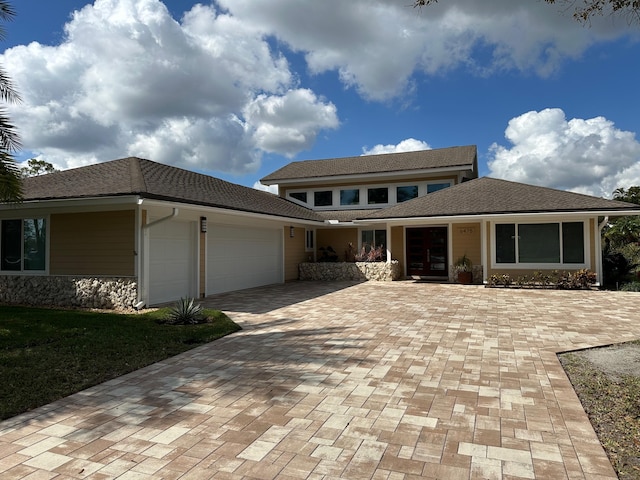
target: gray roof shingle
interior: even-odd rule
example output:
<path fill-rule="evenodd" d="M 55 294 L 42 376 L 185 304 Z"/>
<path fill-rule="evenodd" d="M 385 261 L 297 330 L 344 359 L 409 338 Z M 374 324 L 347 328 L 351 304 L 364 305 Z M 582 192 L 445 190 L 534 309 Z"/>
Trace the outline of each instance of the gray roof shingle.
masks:
<path fill-rule="evenodd" d="M 24 184 L 24 201 L 40 200 L 106 197 L 129 195 L 138 195 L 144 198 L 163 200 L 263 214 L 304 220 L 323 221 L 321 217 L 311 210 L 270 193 L 238 185 L 210 176 L 134 157 L 121 159 L 25 179 Z"/>
<path fill-rule="evenodd" d="M 596 211 L 619 212 L 623 214 L 627 210 L 640 210 L 640 206 L 633 204 L 548 188 L 486 177 L 482 177 L 455 185 L 451 187 L 414 199 L 360 218 L 368 220 L 375 219 L 477 215 L 553 212 L 581 212 Z"/>
<path fill-rule="evenodd" d="M 475 145 L 428 150 L 338 158 L 318 160 L 310 160 L 293 162 L 264 177 L 261 182 L 267 185 L 289 180 L 300 180 L 348 175 L 361 175 L 375 173 L 385 173 L 455 167 L 463 169 L 474 169 L 477 161 L 477 149 Z"/>

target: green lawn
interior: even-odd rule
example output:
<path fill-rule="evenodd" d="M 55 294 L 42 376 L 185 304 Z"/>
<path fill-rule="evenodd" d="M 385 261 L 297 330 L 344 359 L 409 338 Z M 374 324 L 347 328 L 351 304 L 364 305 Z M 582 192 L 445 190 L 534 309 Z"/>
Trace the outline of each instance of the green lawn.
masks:
<path fill-rule="evenodd" d="M 84 389 L 209 342 L 241 329 L 220 311 L 204 310 L 211 322 L 197 325 L 166 325 L 158 322 L 167 311 L 162 310 L 141 314 L 123 314 L 82 311 L 0 306 L 0 419 L 5 419 Z"/>

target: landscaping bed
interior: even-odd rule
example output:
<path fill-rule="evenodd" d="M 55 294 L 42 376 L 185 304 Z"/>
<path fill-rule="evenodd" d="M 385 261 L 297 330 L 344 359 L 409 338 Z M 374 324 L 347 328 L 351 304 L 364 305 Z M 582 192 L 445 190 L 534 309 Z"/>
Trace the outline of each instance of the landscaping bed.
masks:
<path fill-rule="evenodd" d="M 168 308 L 136 314 L 124 314 L 79 310 L 69 310 L 0 306 L 0 419 L 5 419 L 183 352 L 241 329 L 220 311 L 204 310 L 207 320 L 204 324 L 174 325 L 160 322 L 167 316 Z"/>

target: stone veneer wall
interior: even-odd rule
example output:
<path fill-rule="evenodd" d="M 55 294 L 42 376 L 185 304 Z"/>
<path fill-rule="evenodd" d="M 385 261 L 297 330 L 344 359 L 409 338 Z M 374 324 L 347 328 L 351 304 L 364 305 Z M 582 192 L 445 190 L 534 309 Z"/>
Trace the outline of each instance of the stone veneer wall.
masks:
<path fill-rule="evenodd" d="M 402 276 L 401 268 L 398 261 L 393 261 L 389 264 L 385 262 L 329 262 L 303 263 L 299 264 L 299 280 L 337 281 L 344 280 L 355 281 L 362 280 L 387 281 L 398 280 Z"/>
<path fill-rule="evenodd" d="M 32 276 L 18 275 L 16 276 L 0 276 L 0 303 L 46 306 L 116 309 L 130 309 L 137 301 L 137 284 L 134 278 L 98 278 L 78 278 L 70 276 Z"/>

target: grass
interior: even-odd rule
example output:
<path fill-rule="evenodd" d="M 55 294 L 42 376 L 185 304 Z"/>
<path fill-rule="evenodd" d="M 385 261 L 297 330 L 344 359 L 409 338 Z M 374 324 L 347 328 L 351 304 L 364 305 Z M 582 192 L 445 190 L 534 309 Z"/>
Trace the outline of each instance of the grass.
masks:
<path fill-rule="evenodd" d="M 75 310 L 65 310 L 4 306 L 0 306 L 0 419 L 5 419 L 148 365 L 209 342 L 241 329 L 220 311 L 204 310 L 210 322 L 194 325 L 167 325 L 160 322 L 169 309 L 164 309 L 138 314 L 122 314 Z"/>
<path fill-rule="evenodd" d="M 602 371 L 587 359 L 575 353 L 569 353 L 558 356 L 598 436 L 620 480 L 640 479 L 640 378 L 632 375 L 623 375 L 613 378 Z M 625 362 L 624 357 L 620 361 Z"/>

